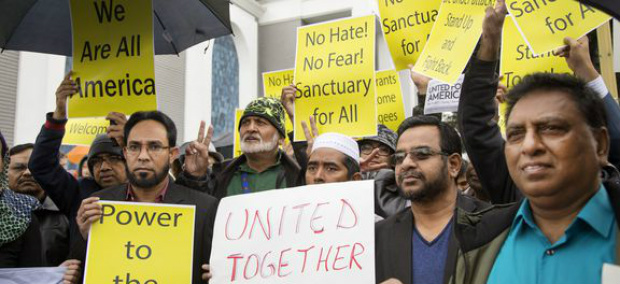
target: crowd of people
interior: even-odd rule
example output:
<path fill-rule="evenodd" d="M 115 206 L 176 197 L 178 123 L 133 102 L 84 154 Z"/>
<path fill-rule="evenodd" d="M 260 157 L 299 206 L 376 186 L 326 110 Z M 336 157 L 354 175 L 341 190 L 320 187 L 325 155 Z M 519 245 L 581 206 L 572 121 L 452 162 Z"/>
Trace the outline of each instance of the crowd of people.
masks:
<path fill-rule="evenodd" d="M 603 263 L 620 263 L 620 173 L 620 107 L 612 97 L 590 58 L 588 39 L 565 39 L 566 46 L 557 52 L 565 58 L 574 75 L 541 73 L 531 74 L 509 91 L 499 83 L 498 68 L 502 27 L 507 12 L 503 1 L 497 1 L 496 5 L 487 9 L 480 43 L 467 68 L 459 103 L 457 128 L 436 117 L 417 113 L 402 122 L 396 133 L 383 125 L 377 125 L 377 136 L 355 139 L 339 133 L 319 133 L 312 117 L 301 122 L 307 141 L 292 143 L 292 151 L 288 153 L 281 148 L 287 136 L 293 141 L 291 129 L 285 129 L 285 117 L 295 122 L 294 107 L 296 89 L 294 85 L 283 88 L 281 99 L 261 97 L 248 104 L 239 122 L 241 156 L 226 160 L 212 145 L 213 128 L 200 123 L 197 139 L 177 147 L 177 130 L 173 121 L 161 111 L 136 112 L 128 118 L 119 113 L 110 113 L 107 118 L 112 122 L 106 135 L 97 136 L 90 147 L 86 162 L 90 176 L 76 178 L 61 165 L 60 145 L 65 132 L 67 99 L 79 90 L 69 73 L 56 91 L 56 109 L 48 115 L 35 142 L 8 148 L 3 138 L 0 183 L 0 267 L 65 266 L 64 283 L 81 283 L 91 225 L 102 217 L 101 200 L 126 201 L 192 205 L 196 207 L 193 261 L 193 283 L 206 283 L 216 272 L 209 265 L 215 219 L 219 200 L 228 196 L 314 184 L 366 180 L 373 180 L 375 187 L 375 262 L 377 283 L 600 283 Z M 498 124 L 498 100 L 507 102 L 504 136 Z M 411 75 L 420 92 L 424 93 L 428 79 L 412 71 Z"/>

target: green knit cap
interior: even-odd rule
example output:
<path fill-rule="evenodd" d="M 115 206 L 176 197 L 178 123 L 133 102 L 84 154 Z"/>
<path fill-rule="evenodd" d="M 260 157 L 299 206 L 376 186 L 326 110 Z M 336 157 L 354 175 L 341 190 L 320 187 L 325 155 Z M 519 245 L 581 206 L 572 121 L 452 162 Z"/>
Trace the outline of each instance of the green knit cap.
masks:
<path fill-rule="evenodd" d="M 267 119 L 278 131 L 282 136 L 282 137 L 286 137 L 285 120 L 285 111 L 283 106 L 279 100 L 274 98 L 266 97 L 262 97 L 256 99 L 249 103 L 245 109 L 243 114 L 239 122 L 239 130 L 244 119 L 249 116 L 258 116 Z"/>

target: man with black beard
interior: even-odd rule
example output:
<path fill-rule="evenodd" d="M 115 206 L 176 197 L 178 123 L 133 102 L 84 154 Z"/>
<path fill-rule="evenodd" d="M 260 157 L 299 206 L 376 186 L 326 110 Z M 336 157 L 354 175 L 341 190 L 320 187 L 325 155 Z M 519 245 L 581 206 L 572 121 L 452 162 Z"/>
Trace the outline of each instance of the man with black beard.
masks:
<path fill-rule="evenodd" d="M 376 224 L 376 279 L 378 283 L 391 279 L 397 279 L 403 283 L 444 283 L 444 279 L 450 279 L 445 271 L 455 263 L 457 247 L 453 233 L 453 217 L 456 210 L 474 212 L 485 208 L 490 205 L 461 194 L 457 186 L 457 181 L 462 161 L 462 147 L 460 138 L 455 129 L 435 117 L 429 116 L 417 116 L 406 119 L 399 127 L 396 151 L 392 157 L 392 163 L 395 168 L 396 182 L 403 197 L 411 201 L 411 206 Z"/>
<path fill-rule="evenodd" d="M 178 149 L 176 145 L 176 128 L 172 120 L 166 115 L 158 111 L 134 113 L 127 122 L 124 129 L 124 140 L 126 146 L 123 152 L 126 161 L 129 184 L 108 188 L 98 192 L 83 201 L 78 211 L 77 220 L 81 235 L 80 241 L 72 250 L 71 255 L 83 260 L 85 256 L 87 239 L 91 224 L 101 218 L 102 210 L 98 200 L 107 200 L 174 204 L 196 205 L 194 240 L 193 284 L 201 283 L 200 266 L 209 262 L 213 229 L 217 207 L 217 199 L 195 190 L 174 183 L 168 175 L 170 164 L 177 155 Z M 186 157 L 185 162 L 186 171 L 192 172 L 207 165 L 201 163 L 208 159 L 208 144 L 213 131 L 209 131 L 205 137 L 203 123 L 198 139 L 192 143 L 189 150 L 192 154 Z"/>

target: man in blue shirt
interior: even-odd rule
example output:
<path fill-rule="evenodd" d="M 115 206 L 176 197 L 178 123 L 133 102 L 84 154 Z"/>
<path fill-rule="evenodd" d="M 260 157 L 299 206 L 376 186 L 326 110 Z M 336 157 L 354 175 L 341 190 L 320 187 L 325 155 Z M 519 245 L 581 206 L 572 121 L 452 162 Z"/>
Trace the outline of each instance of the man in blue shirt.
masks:
<path fill-rule="evenodd" d="M 411 201 L 411 206 L 378 223 L 375 230 L 376 274 L 377 283 L 394 278 L 406 284 L 417 283 L 429 284 L 444 283 L 450 276 L 445 268 L 453 267 L 457 257 L 457 245 L 453 233 L 455 211 L 476 212 L 488 207 L 488 204 L 460 194 L 456 182 L 461 166 L 461 155 L 462 147 L 460 138 L 455 129 L 435 117 L 429 116 L 418 116 L 406 119 L 399 127 L 396 149 L 391 162 L 395 167 L 396 182 L 403 197 Z"/>
<path fill-rule="evenodd" d="M 602 264 L 618 262 L 618 215 L 620 211 L 620 173 L 608 163 L 609 147 L 620 147 L 610 142 L 605 104 L 596 91 L 584 81 L 596 78 L 596 70 L 591 66 L 581 66 L 580 70 L 590 74 L 577 74 L 580 79 L 570 75 L 534 74 L 526 78 L 509 92 L 506 119 L 506 139 L 503 149 L 506 164 L 511 179 L 525 197 L 523 201 L 494 208 L 481 213 L 458 216 L 456 234 L 460 244 L 460 255 L 453 274 L 455 283 L 601 283 Z M 504 1 L 498 0 L 495 9 L 487 9 L 480 49 L 463 84 L 463 92 L 494 92 L 498 81 L 482 75 L 486 65 L 496 59 L 499 53 L 501 30 L 506 12 Z M 587 38 L 578 41 L 566 38 L 567 47 L 563 52 L 569 63 L 584 62 L 575 57 L 587 56 Z"/>

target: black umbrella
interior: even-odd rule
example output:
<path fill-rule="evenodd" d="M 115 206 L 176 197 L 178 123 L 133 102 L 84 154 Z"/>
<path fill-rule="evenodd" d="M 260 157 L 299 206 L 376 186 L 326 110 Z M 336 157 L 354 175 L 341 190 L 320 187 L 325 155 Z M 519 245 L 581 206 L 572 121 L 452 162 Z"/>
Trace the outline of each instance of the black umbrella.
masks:
<path fill-rule="evenodd" d="M 617 19 L 620 20 L 620 1 L 618 0 L 577 0 L 591 6 L 595 7 L 603 11 Z"/>
<path fill-rule="evenodd" d="M 72 37 L 69 0 L 0 0 L 0 49 L 27 51 L 72 56 Z M 154 36 L 155 54 L 177 54 L 187 48 L 204 41 L 232 33 L 229 15 L 229 0 L 153 0 L 154 20 Z"/>

